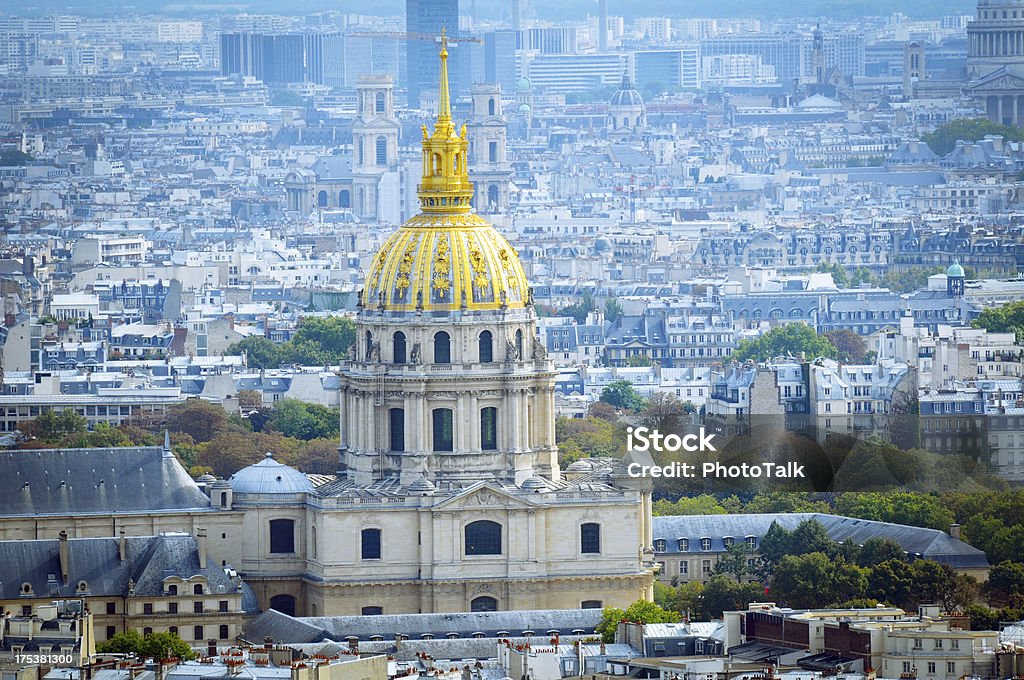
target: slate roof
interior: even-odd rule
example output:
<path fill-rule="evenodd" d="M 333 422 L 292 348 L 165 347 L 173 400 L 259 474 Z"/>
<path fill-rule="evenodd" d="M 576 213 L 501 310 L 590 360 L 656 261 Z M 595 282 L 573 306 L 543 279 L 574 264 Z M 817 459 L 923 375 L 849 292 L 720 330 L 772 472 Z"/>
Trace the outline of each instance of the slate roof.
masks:
<path fill-rule="evenodd" d="M 67 585 L 62 582 L 59 553 L 59 539 L 0 541 L 0 598 L 17 600 L 23 583 L 31 583 L 34 596 L 67 596 L 75 592 L 80 581 L 86 581 L 89 596 L 127 596 L 129 579 L 134 581 L 136 596 L 160 596 L 163 592 L 163 580 L 171 575 L 187 579 L 198 574 L 207 575 L 210 593 L 235 592 L 236 586 L 220 567 L 214 566 L 202 570 L 199 566 L 195 539 L 187 534 L 165 534 L 160 536 L 126 537 L 126 561 L 120 562 L 118 548 L 119 538 L 68 538 L 69 573 Z"/>
<path fill-rule="evenodd" d="M 413 614 L 366 616 L 312 617 L 293 618 L 278 612 L 268 611 L 255 618 L 246 628 L 245 638 L 249 640 L 262 640 L 264 636 L 271 636 L 281 644 L 315 642 L 326 639 L 342 641 L 351 636 L 367 641 L 373 636 L 382 635 L 393 640 L 396 634 L 405 635 L 412 639 L 428 633 L 442 638 L 451 633 L 456 633 L 462 638 L 470 638 L 477 633 L 484 633 L 486 637 L 497 638 L 499 632 L 517 636 L 530 629 L 539 635 L 547 635 L 548 631 L 557 630 L 563 635 L 571 635 L 573 630 L 584 630 L 590 634 L 601 620 L 602 609 L 572 609 L 568 610 L 540 610 Z"/>
<path fill-rule="evenodd" d="M 653 517 L 653 539 L 666 539 L 666 550 L 663 554 L 676 555 L 681 554 L 676 538 L 689 538 L 689 553 L 702 554 L 700 538 L 711 538 L 711 552 L 725 551 L 723 539 L 731 536 L 738 544 L 748 536 L 757 537 L 757 546 L 774 521 L 789 531 L 805 520 L 815 520 L 822 524 L 830 537 L 840 543 L 848 539 L 862 545 L 867 539 L 875 537 L 889 538 L 897 542 L 907 553 L 946 564 L 954 568 L 988 568 L 989 564 L 984 552 L 939 530 L 821 513 L 789 513 L 785 514 L 738 514 Z"/>
<path fill-rule="evenodd" d="M 101 513 L 118 513 L 175 511 L 211 508 L 210 501 L 173 456 L 167 454 L 159 447 L 125 447 L 93 449 L 52 449 L 0 451 L 0 514 L 8 516 L 31 515 L 75 515 Z"/>

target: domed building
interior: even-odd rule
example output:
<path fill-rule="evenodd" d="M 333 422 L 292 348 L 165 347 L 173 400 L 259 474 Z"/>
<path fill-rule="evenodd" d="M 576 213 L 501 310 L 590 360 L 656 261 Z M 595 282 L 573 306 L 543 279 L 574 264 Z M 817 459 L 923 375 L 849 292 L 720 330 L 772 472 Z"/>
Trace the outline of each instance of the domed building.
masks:
<path fill-rule="evenodd" d="M 628 72 L 624 72 L 620 88 L 614 93 L 609 101 L 607 112 L 607 128 L 609 132 L 631 132 L 646 126 L 646 108 L 642 95 L 632 86 Z"/>
<path fill-rule="evenodd" d="M 341 438 L 338 474 L 316 486 L 298 472 L 269 458 L 236 473 L 222 502 L 246 510 L 243 571 L 264 605 L 308 615 L 331 615 L 625 606 L 639 598 L 652 596 L 651 501 L 649 480 L 629 478 L 612 460 L 564 478 L 559 469 L 554 423 L 555 368 L 535 339 L 537 319 L 530 285 L 515 248 L 487 221 L 471 211 L 473 186 L 467 170 L 469 143 L 467 125 L 457 126 L 451 117 L 445 43 L 442 38 L 438 115 L 432 129 L 423 126 L 420 212 L 387 239 L 372 260 L 360 298 L 355 355 L 340 371 Z"/>

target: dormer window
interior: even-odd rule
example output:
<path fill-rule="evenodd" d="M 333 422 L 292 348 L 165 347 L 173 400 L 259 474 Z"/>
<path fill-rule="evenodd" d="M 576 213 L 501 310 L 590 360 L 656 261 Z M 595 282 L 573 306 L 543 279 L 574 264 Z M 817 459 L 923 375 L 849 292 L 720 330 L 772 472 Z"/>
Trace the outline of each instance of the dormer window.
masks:
<path fill-rule="evenodd" d="M 654 539 L 654 551 L 657 552 L 662 553 L 666 551 L 666 539 Z"/>
<path fill-rule="evenodd" d="M 746 536 L 745 539 L 746 545 L 752 550 L 757 550 L 757 540 L 756 536 Z"/>
<path fill-rule="evenodd" d="M 733 547 L 734 543 L 734 538 L 730 536 L 725 536 L 727 537 L 723 537 L 723 544 L 725 548 Z"/>
<path fill-rule="evenodd" d="M 710 537 L 702 537 L 701 540 L 701 551 L 710 551 L 712 543 Z"/>
<path fill-rule="evenodd" d="M 33 588 L 31 584 L 26 582 L 21 585 L 20 592 L 23 595 L 33 595 Z"/>
<path fill-rule="evenodd" d="M 689 542 L 688 538 L 677 538 L 677 547 L 679 551 L 684 552 L 689 550 Z"/>

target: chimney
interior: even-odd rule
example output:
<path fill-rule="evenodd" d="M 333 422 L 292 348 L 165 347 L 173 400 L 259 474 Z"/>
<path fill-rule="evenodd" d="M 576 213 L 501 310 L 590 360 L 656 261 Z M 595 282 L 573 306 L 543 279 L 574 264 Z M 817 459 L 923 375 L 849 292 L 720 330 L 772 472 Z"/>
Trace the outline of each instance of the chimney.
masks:
<path fill-rule="evenodd" d="M 953 538 L 959 540 L 961 539 L 961 526 L 956 523 L 950 525 L 949 535 Z"/>
<path fill-rule="evenodd" d="M 127 560 L 126 532 L 123 525 L 119 530 L 118 553 L 120 562 L 123 563 Z"/>
<path fill-rule="evenodd" d="M 273 648 L 274 641 L 272 636 L 264 636 L 264 649 L 268 651 L 272 650 Z"/>
<path fill-rule="evenodd" d="M 62 581 L 66 586 L 69 581 L 69 562 L 68 535 L 66 530 L 61 530 L 58 535 L 59 541 L 59 556 Z"/>
<path fill-rule="evenodd" d="M 198 555 L 198 560 L 200 569 L 205 569 L 207 565 L 207 532 L 205 528 L 198 528 L 196 531 L 196 539 Z"/>

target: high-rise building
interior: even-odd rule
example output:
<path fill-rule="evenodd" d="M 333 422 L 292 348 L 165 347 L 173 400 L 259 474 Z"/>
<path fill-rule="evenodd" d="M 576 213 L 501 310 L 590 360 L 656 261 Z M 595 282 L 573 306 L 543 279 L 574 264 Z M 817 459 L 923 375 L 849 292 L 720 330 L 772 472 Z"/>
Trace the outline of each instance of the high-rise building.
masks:
<path fill-rule="evenodd" d="M 803 77 L 806 73 L 805 68 L 806 60 L 804 50 L 806 41 L 805 36 L 795 33 L 782 33 L 778 34 L 756 34 L 720 35 L 702 40 L 700 44 L 702 59 L 724 56 L 747 55 L 758 57 L 761 63 L 774 68 L 776 76 L 780 81 L 789 81 Z"/>
<path fill-rule="evenodd" d="M 537 56 L 528 65 L 528 76 L 534 88 L 556 92 L 586 91 L 620 83 L 624 69 L 630 66 L 628 56 L 622 53 L 565 55 L 555 54 Z"/>
<path fill-rule="evenodd" d="M 253 77 L 268 83 L 293 83 L 310 82 L 322 84 L 335 84 L 339 77 L 339 65 L 343 63 L 343 37 L 336 33 L 296 33 L 274 34 L 247 32 L 221 33 L 221 74 L 226 75 L 237 75 Z"/>
<path fill-rule="evenodd" d="M 407 91 L 407 100 L 409 108 L 419 108 L 421 104 L 421 92 L 432 91 L 438 79 L 438 67 L 436 57 L 436 43 L 421 38 L 428 35 L 439 35 L 443 28 L 449 36 L 459 35 L 459 0 L 406 0 L 406 28 L 410 36 L 406 43 L 407 60 L 405 84 Z M 459 59 L 455 59 L 450 67 L 452 77 L 458 84 L 463 82 L 460 71 L 461 64 Z"/>
<path fill-rule="evenodd" d="M 517 32 L 513 30 L 496 30 L 484 34 L 484 82 L 497 84 L 504 92 L 515 92 L 518 75 L 516 66 Z"/>
<path fill-rule="evenodd" d="M 667 87 L 696 88 L 700 86 L 700 62 L 699 49 L 695 47 L 690 48 L 637 51 L 634 55 L 634 68 L 636 84 L 642 89 L 652 84 L 660 84 Z"/>

